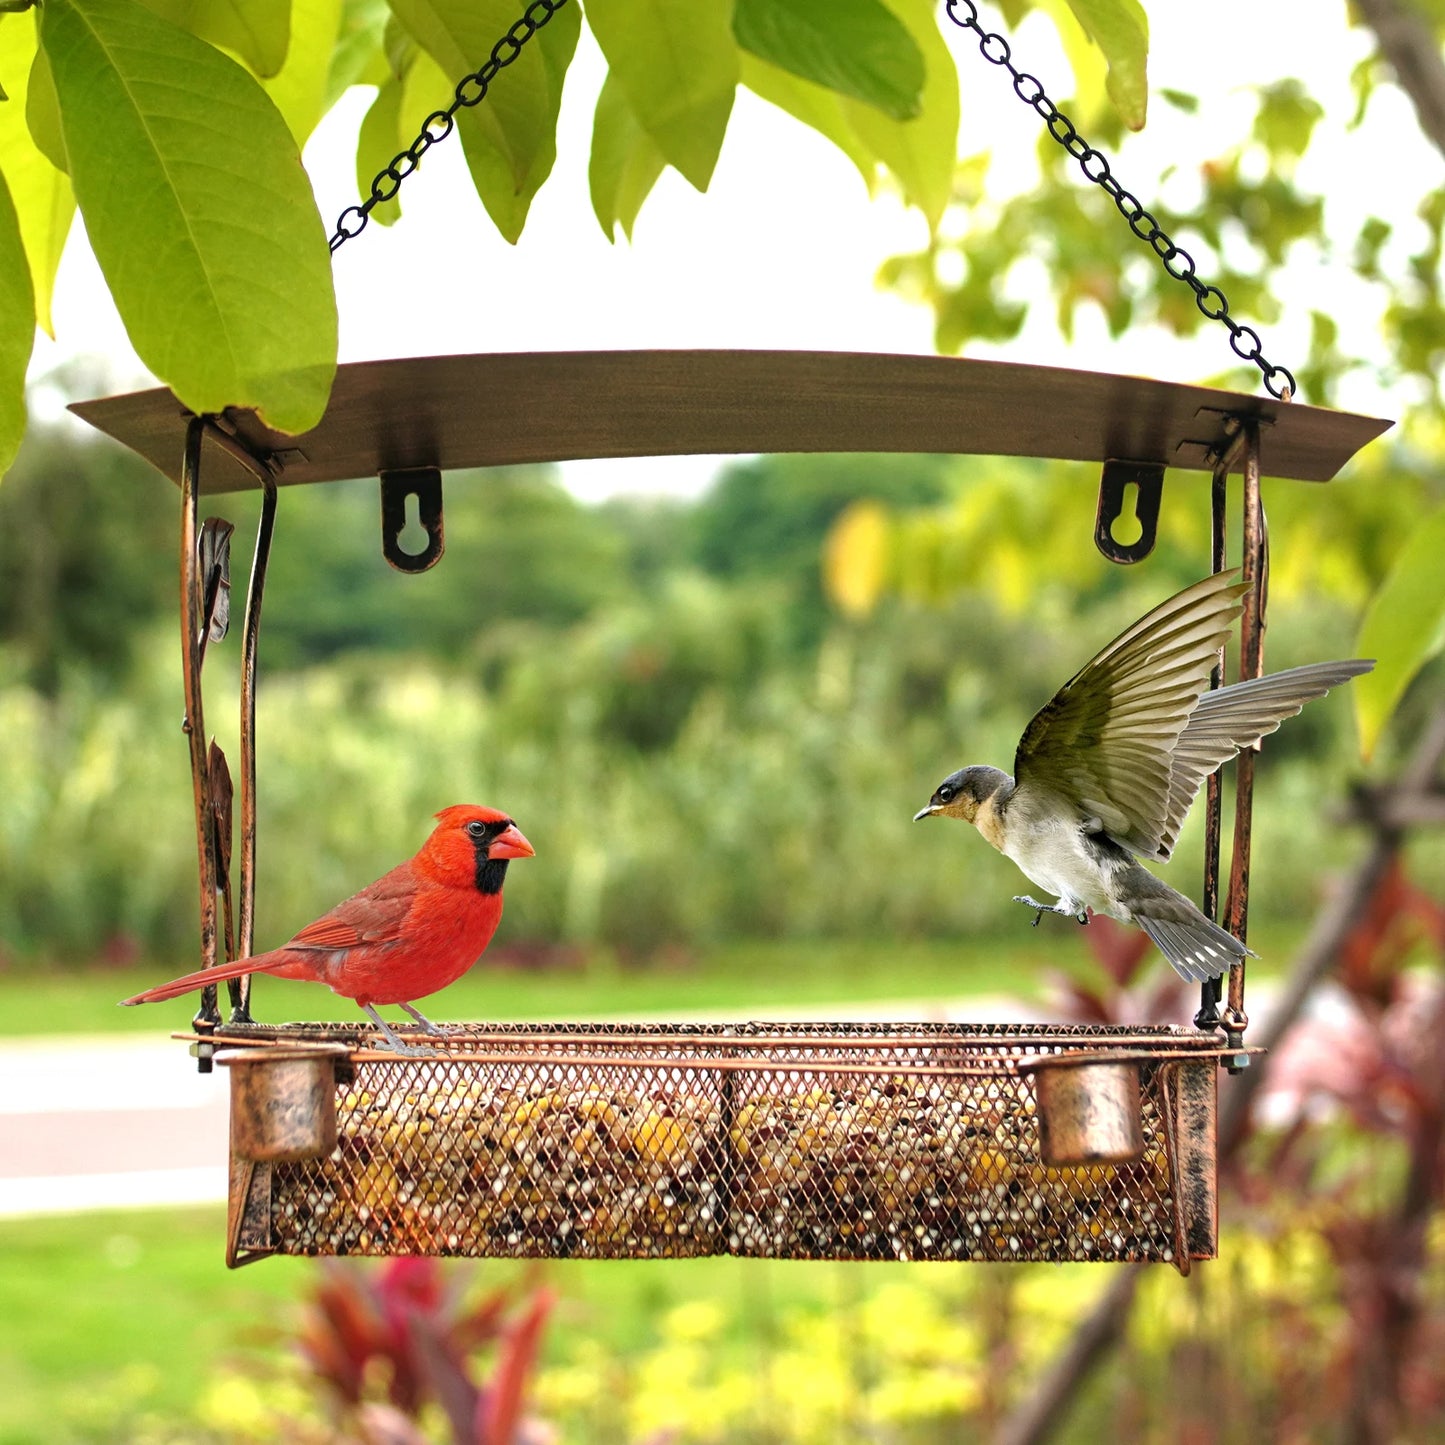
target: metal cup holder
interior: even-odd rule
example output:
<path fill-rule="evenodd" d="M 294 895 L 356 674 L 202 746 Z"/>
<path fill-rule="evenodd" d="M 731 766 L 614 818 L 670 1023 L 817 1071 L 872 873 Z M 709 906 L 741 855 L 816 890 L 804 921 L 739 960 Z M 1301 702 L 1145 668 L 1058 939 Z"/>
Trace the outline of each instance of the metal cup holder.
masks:
<path fill-rule="evenodd" d="M 336 1084 L 338 1062 L 349 1055 L 346 1045 L 318 1042 L 257 1049 L 228 1049 L 216 1054 L 216 1061 L 231 1069 L 231 1148 L 234 1155 L 246 1161 L 276 1163 L 325 1157 L 337 1144 Z"/>

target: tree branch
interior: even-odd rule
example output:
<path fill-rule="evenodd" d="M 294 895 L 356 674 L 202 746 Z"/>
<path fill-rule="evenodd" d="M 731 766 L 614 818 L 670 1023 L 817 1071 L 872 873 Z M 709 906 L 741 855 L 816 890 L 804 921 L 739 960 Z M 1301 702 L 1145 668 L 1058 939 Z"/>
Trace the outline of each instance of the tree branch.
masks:
<path fill-rule="evenodd" d="M 1405 0 L 1353 0 L 1364 24 L 1373 31 L 1382 54 L 1393 70 L 1397 82 L 1414 106 L 1421 129 L 1441 153 L 1445 156 L 1445 65 L 1439 41 L 1427 21 Z"/>

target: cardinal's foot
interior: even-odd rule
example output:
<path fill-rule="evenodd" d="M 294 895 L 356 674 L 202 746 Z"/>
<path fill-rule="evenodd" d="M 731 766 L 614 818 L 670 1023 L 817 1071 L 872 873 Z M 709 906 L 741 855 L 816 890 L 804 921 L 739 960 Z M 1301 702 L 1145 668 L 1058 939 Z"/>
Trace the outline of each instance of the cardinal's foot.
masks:
<path fill-rule="evenodd" d="M 401 1003 L 400 1007 L 417 1022 L 426 1033 L 438 1037 L 444 1037 L 444 1030 L 433 1023 L 428 1019 L 417 1009 L 409 1003 Z"/>
<path fill-rule="evenodd" d="M 424 1058 L 438 1057 L 438 1051 L 425 1047 L 406 1043 L 375 1010 L 369 1003 L 362 1007 L 383 1036 L 388 1047 L 394 1052 L 401 1056 Z M 433 1032 L 439 1032 L 424 1019 L 420 1021 Z"/>

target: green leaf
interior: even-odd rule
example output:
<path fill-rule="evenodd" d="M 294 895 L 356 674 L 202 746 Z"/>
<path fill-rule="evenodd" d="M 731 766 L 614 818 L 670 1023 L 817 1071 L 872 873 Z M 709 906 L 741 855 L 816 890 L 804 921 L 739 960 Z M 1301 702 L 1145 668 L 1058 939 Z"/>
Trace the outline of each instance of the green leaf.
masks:
<path fill-rule="evenodd" d="M 812 83 L 745 52 L 741 57 L 741 78 L 744 85 L 762 98 L 821 134 L 854 162 L 871 194 L 879 165 L 879 159 L 857 134 L 844 101 L 837 92 Z"/>
<path fill-rule="evenodd" d="M 360 127 L 356 159 L 358 193 L 363 200 L 368 197 L 375 178 L 402 150 L 410 138 L 403 139 L 401 133 L 405 87 L 401 79 L 390 76 L 381 86 Z M 377 204 L 370 213 L 372 219 L 385 227 L 394 224 L 401 214 L 399 198 Z"/>
<path fill-rule="evenodd" d="M 907 201 L 918 206 L 935 230 L 950 199 L 958 142 L 959 116 L 958 74 L 952 53 L 940 32 L 929 0 L 889 0 L 890 7 L 909 29 L 925 58 L 926 73 L 921 112 L 914 121 L 893 121 L 873 107 L 853 100 L 844 100 L 844 114 L 862 144 L 886 165 L 898 180 Z"/>
<path fill-rule="evenodd" d="M 342 0 L 297 0 L 291 19 L 291 41 L 285 63 L 277 74 L 263 81 L 264 90 L 281 113 L 298 146 L 304 145 L 327 109 L 331 59 L 340 29 Z"/>
<path fill-rule="evenodd" d="M 290 43 L 291 0 L 141 0 L 156 14 L 202 39 L 233 52 L 259 77 L 266 78 L 277 75 L 286 60 Z"/>
<path fill-rule="evenodd" d="M 1142 130 L 1146 120 L 1148 93 L 1147 68 L 1148 38 L 1148 19 L 1139 0 L 1068 0 L 1069 7 L 1088 36 L 1103 54 L 1108 64 L 1106 88 L 1117 112 L 1131 130 Z"/>
<path fill-rule="evenodd" d="M 1374 672 L 1354 680 L 1353 690 L 1362 751 L 1367 759 L 1373 752 L 1388 721 L 1416 673 L 1445 645 L 1445 589 L 1440 582 L 1440 559 L 1445 550 L 1445 506 L 1441 506 L 1416 529 L 1366 611 L 1356 644 L 1358 655 L 1377 659 Z"/>
<path fill-rule="evenodd" d="M 248 72 L 215 48 L 160 19 L 134 0 L 46 0 L 41 34 L 56 82 L 72 179 L 91 243 L 133 345 L 143 362 L 196 412 L 217 412 L 229 406 L 255 407 L 274 428 L 293 433 L 313 427 L 325 408 L 336 362 L 337 318 L 326 239 L 294 140 L 275 106 Z"/>
<path fill-rule="evenodd" d="M 384 52 L 384 37 L 391 12 L 386 0 L 343 0 L 337 43 L 330 60 L 322 112 L 328 111 L 350 86 L 360 83 L 382 85 L 389 74 Z"/>
<path fill-rule="evenodd" d="M 532 199 L 550 174 L 556 155 L 556 126 L 565 78 L 580 32 L 581 15 L 577 3 L 565 4 L 493 81 L 483 101 L 456 114 L 464 151 L 479 197 L 505 239 L 514 243 L 522 232 Z M 393 12 L 442 73 L 430 110 L 450 104 L 457 81 L 480 67 L 519 15 L 516 0 L 392 0 Z"/>
<path fill-rule="evenodd" d="M 18 450 L 24 432 L 26 418 L 25 379 L 34 339 L 34 299 L 18 219 L 4 177 L 0 174 L 0 318 L 5 318 L 0 330 L 0 476 L 8 470 Z"/>
<path fill-rule="evenodd" d="M 732 31 L 732 6 L 729 0 L 589 0 L 587 19 L 634 116 L 667 160 L 699 191 L 706 191 L 724 138 L 740 73 L 738 47 Z"/>
<path fill-rule="evenodd" d="M 601 90 L 595 112 L 589 166 L 589 186 L 593 209 L 609 241 L 613 241 L 618 224 L 630 241 L 637 214 L 666 165 L 661 152 L 633 115 L 622 90 L 609 71 Z"/>
<path fill-rule="evenodd" d="M 16 19 L 0 25 L 0 73 L 13 77 L 10 101 L 0 106 L 0 165 L 10 190 L 28 260 L 35 301 L 35 320 L 53 337 L 51 306 L 56 273 L 76 208 L 68 176 L 55 168 L 35 146 L 26 119 L 28 79 L 36 49 L 36 26 L 29 21 Z"/>
<path fill-rule="evenodd" d="M 1309 146 L 1315 126 L 1323 116 L 1323 107 L 1309 95 L 1298 80 L 1290 79 L 1262 88 L 1253 129 L 1254 138 L 1268 150 L 1273 160 L 1295 160 L 1303 156 Z"/>
<path fill-rule="evenodd" d="M 741 48 L 791 74 L 875 107 L 898 122 L 918 116 L 925 71 L 922 52 L 910 32 L 880 0 L 737 0 L 732 29 Z"/>
<path fill-rule="evenodd" d="M 27 81 L 24 104 L 26 121 L 35 146 L 55 169 L 68 173 L 69 168 L 60 122 L 59 105 L 50 68 L 44 51 L 37 48 Z"/>
<path fill-rule="evenodd" d="M 400 79 L 406 74 L 417 49 L 416 43 L 394 14 L 390 14 L 383 30 L 382 45 L 383 55 L 392 73 Z"/>

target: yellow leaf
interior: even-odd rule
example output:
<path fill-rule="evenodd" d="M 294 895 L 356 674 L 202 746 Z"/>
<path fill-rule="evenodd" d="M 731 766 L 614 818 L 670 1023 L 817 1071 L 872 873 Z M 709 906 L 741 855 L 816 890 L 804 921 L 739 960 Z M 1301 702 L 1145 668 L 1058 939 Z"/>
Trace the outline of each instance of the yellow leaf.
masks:
<path fill-rule="evenodd" d="M 826 593 L 832 603 L 848 617 L 860 619 L 870 614 L 877 604 L 887 580 L 891 555 L 892 528 L 888 512 L 879 502 L 861 499 L 849 506 L 835 521 L 826 540 L 823 573 Z"/>

